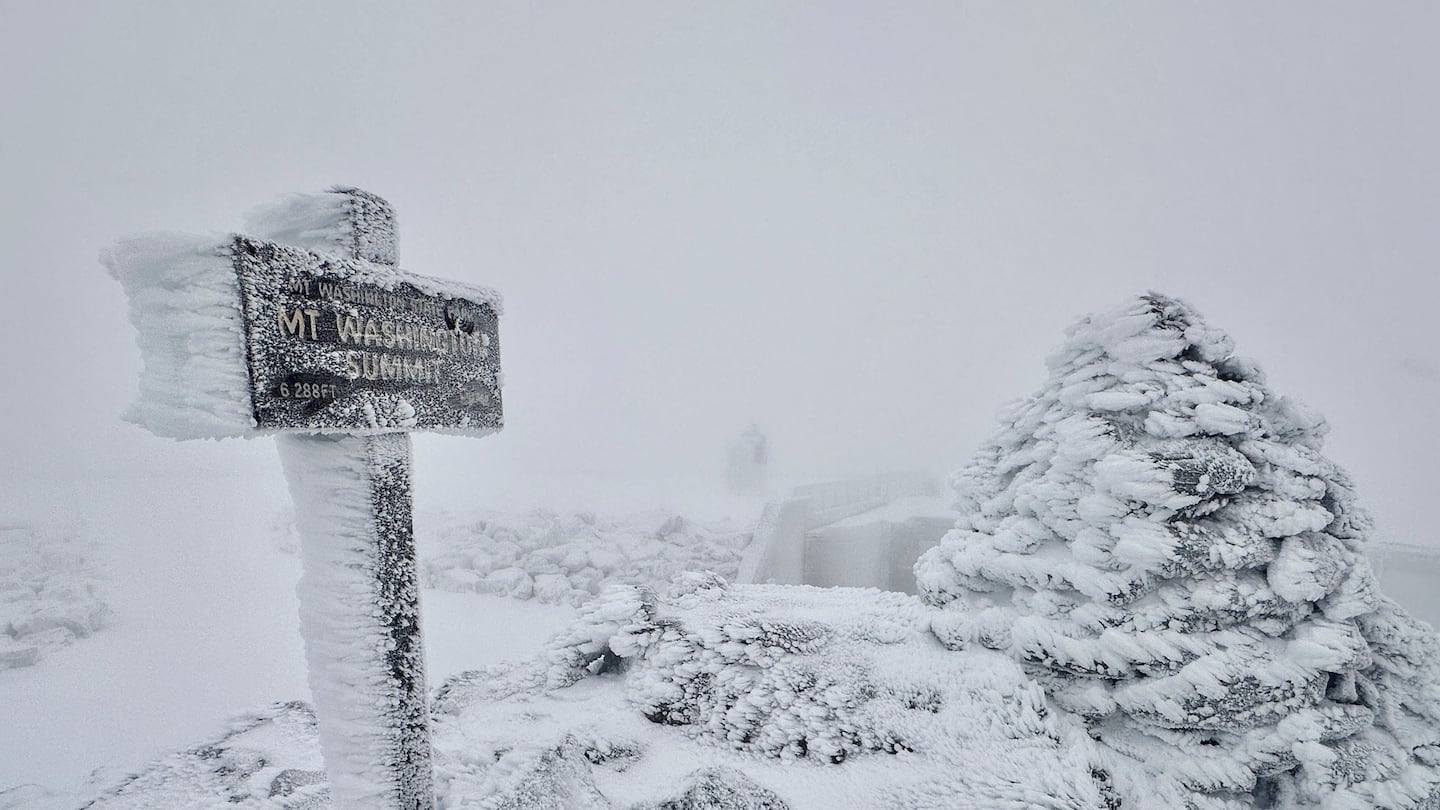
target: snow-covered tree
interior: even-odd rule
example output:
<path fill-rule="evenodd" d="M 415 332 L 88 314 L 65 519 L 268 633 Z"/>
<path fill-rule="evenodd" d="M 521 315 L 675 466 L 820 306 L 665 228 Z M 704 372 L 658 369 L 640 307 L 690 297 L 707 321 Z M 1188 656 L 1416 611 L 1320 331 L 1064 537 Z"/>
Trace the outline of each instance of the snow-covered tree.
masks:
<path fill-rule="evenodd" d="M 932 630 L 950 648 L 978 646 L 999 650 L 1022 662 L 1060 708 L 1084 718 L 1124 806 L 1155 807 L 1137 792 L 1160 783 L 1182 793 L 1191 807 L 1440 808 L 1440 653 L 1434 633 L 1380 594 L 1363 549 L 1369 521 L 1355 506 L 1349 477 L 1321 454 L 1324 420 L 1294 402 L 1270 392 L 1258 367 L 1234 355 L 1232 341 L 1179 300 L 1151 294 L 1076 323 L 1048 363 L 1049 377 L 1042 391 L 1002 411 L 1002 431 L 953 479 L 963 517 L 944 541 L 916 564 L 924 599 L 942 608 Z"/>

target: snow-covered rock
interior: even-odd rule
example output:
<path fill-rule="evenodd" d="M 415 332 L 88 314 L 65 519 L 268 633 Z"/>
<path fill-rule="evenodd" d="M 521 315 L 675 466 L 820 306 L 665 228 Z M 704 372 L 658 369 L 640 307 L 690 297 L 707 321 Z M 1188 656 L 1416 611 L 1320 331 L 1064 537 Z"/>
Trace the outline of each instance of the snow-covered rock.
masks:
<path fill-rule="evenodd" d="M 587 511 L 564 515 L 540 510 L 520 515 L 491 514 L 482 518 L 462 520 L 442 515 L 418 542 L 422 585 L 446 591 L 492 593 L 549 603 L 578 605 L 594 597 L 608 583 L 662 586 L 683 571 L 711 570 L 733 578 L 752 535 L 748 529 L 726 522 L 700 522 L 665 512 L 623 517 L 601 517 Z"/>
<path fill-rule="evenodd" d="M 432 711 L 437 808 L 497 810 L 833 810 L 838 807 L 891 807 L 909 810 L 1103 810 L 1109 787 L 1095 777 L 1097 751 L 1076 719 L 1057 713 L 1016 663 L 991 650 L 949 652 L 928 632 L 930 609 L 914 597 L 869 590 L 727 584 L 715 575 L 687 575 L 660 596 L 643 587 L 611 585 L 535 659 L 489 667 L 452 678 L 435 690 Z M 235 806 L 263 808 L 328 807 L 327 785 L 316 776 L 320 754 L 313 716 L 302 706 L 288 704 L 240 721 L 216 740 L 161 760 L 102 794 L 92 808 Z"/>
<path fill-rule="evenodd" d="M 680 795 L 659 803 L 637 805 L 631 810 L 789 810 L 789 805 L 774 792 L 756 783 L 740 770 L 727 767 L 712 767 L 697 771 L 688 777 L 686 787 Z"/>
<path fill-rule="evenodd" d="M 213 740 L 163 758 L 83 804 L 88 810 L 155 810 L 159 808 L 241 807 L 280 810 L 321 810 L 332 806 L 321 759 L 315 717 L 309 706 L 294 701 L 238 718 Z"/>
<path fill-rule="evenodd" d="M 1301 406 L 1270 391 L 1258 367 L 1233 355 L 1233 342 L 1178 300 L 1150 294 L 1076 323 L 1049 362 L 1049 377 L 1042 391 L 1001 411 L 1002 430 L 953 480 L 962 516 L 955 530 L 915 565 L 925 600 L 943 609 L 933 622 L 934 633 L 952 650 L 995 649 L 1023 664 L 1061 710 L 1083 720 L 1125 805 L 1153 806 L 1156 785 L 1179 791 L 1191 807 L 1429 808 L 1440 806 L 1440 660 L 1434 633 L 1379 594 L 1364 549 L 1369 522 L 1355 504 L 1349 477 L 1320 453 L 1325 422 Z"/>
<path fill-rule="evenodd" d="M 753 535 L 753 527 L 729 520 L 700 521 L 665 511 L 618 516 L 601 516 L 585 511 L 563 514 L 544 509 L 521 513 L 486 513 L 480 517 L 460 517 L 446 513 L 425 516 L 420 522 L 417 543 L 420 581 L 424 587 L 459 593 L 492 593 L 517 599 L 532 599 L 551 604 L 579 605 L 594 597 L 609 583 L 662 586 L 684 571 L 715 571 L 733 579 Z M 275 546 L 288 554 L 298 553 L 299 542 L 293 513 L 286 511 L 272 519 L 271 532 Z"/>
<path fill-rule="evenodd" d="M 0 526 L 0 670 L 33 665 L 51 652 L 104 627 L 111 614 L 100 587 L 103 566 L 99 563 L 97 546 L 75 529 L 44 529 L 26 525 Z"/>
<path fill-rule="evenodd" d="M 512 777 L 507 784 L 497 786 L 488 804 L 499 810 L 609 810 L 612 806 L 596 786 L 590 763 L 586 760 L 589 750 L 573 737 L 567 737 L 561 744 L 540 754 L 519 767 L 513 762 L 506 762 Z"/>
<path fill-rule="evenodd" d="M 663 727 L 676 727 L 697 743 L 759 756 L 761 761 L 821 766 L 818 777 L 852 785 L 851 779 L 872 780 L 857 790 L 854 806 L 1017 808 L 1038 806 L 1088 808 L 1104 807 L 1105 786 L 1091 779 L 1093 749 L 1076 721 L 1057 722 L 1041 690 L 1013 662 L 981 650 L 957 658 L 928 633 L 933 610 L 907 595 L 864 589 L 728 584 L 715 574 L 687 574 L 660 596 L 645 588 L 613 586 L 583 608 L 578 623 L 552 640 L 542 678 L 553 695 L 619 680 L 627 699 L 625 709 Z M 482 700 L 465 700 L 463 687 L 450 695 L 450 705 L 460 716 L 496 697 L 493 685 Z M 777 797 L 793 807 L 813 806 L 802 793 L 777 789 Z"/>

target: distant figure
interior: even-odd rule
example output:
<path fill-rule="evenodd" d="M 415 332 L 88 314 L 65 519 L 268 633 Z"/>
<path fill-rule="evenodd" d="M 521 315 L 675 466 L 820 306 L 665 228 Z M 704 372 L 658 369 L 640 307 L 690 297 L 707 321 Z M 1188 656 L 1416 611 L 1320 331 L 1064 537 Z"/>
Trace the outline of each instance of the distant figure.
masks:
<path fill-rule="evenodd" d="M 766 491 L 767 478 L 766 469 L 768 458 L 767 440 L 756 424 L 751 423 L 732 444 L 729 454 L 727 473 L 728 488 L 731 493 L 743 495 L 763 495 Z"/>

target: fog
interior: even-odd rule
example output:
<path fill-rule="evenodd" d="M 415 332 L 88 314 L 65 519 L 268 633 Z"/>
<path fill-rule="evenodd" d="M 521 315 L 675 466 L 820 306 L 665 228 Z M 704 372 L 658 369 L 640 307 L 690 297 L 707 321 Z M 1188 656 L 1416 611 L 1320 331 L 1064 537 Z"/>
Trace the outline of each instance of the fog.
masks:
<path fill-rule="evenodd" d="M 399 211 L 402 267 L 501 290 L 507 430 L 490 439 L 418 438 L 417 475 L 485 498 L 509 483 L 578 474 L 635 479 L 718 475 L 727 442 L 752 420 L 768 432 L 778 466 L 794 479 L 959 464 L 991 433 L 995 407 L 1040 386 L 1044 358 L 1073 318 L 1151 288 L 1188 299 L 1267 369 L 1273 389 L 1305 400 L 1331 420 L 1330 456 L 1350 470 L 1386 533 L 1416 543 L 1436 541 L 1427 517 L 1440 441 L 1431 425 L 1440 379 L 1432 345 L 1440 203 L 1440 94 L 1433 56 L 1440 16 L 1434 4 L 657 3 L 7 3 L 0 10 L 0 274 L 0 346 L 4 346 L 0 485 L 69 480 L 111 472 L 247 465 L 279 475 L 270 441 L 171 444 L 119 420 L 136 387 L 139 358 L 120 289 L 95 260 L 100 246 L 128 233 L 157 229 L 223 233 L 239 228 L 246 210 L 284 193 L 351 183 L 387 197 Z"/>

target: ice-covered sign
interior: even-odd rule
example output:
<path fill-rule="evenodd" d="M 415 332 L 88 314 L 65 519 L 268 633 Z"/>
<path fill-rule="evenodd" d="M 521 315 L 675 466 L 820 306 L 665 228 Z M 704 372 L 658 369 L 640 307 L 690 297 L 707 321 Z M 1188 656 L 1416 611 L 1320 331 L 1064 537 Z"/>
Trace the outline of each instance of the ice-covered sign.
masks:
<path fill-rule="evenodd" d="M 498 323 L 494 301 L 481 290 L 464 297 L 454 294 L 455 287 L 393 271 L 375 272 L 374 265 L 238 235 L 233 242 L 232 257 L 242 299 L 252 408 L 257 428 L 264 430 L 340 431 L 354 433 L 412 429 L 437 430 L 495 429 L 501 425 Z"/>
<path fill-rule="evenodd" d="M 393 215 L 385 200 L 356 188 L 293 196 L 251 214 L 246 235 L 221 238 L 180 234 L 149 234 L 123 239 L 106 250 L 101 259 L 126 289 L 144 360 L 139 398 L 129 417 L 159 435 L 180 439 L 267 435 L 281 432 L 367 434 L 420 430 L 479 436 L 497 431 L 503 424 L 498 330 L 499 296 L 490 289 L 408 273 L 397 267 Z"/>
<path fill-rule="evenodd" d="M 412 517 L 410 430 L 484 436 L 502 427 L 498 331 L 499 297 L 490 290 L 411 274 L 398 269 L 393 211 L 385 200 L 356 188 L 338 188 L 328 193 L 294 195 L 251 216 L 250 235 L 220 239 L 173 234 L 149 235 L 119 241 L 101 259 L 125 288 L 144 363 L 138 399 L 128 417 L 158 435 L 178 439 L 275 436 L 293 499 L 301 538 L 300 622 L 332 800 L 337 808 L 432 808 L 431 749 Z"/>

